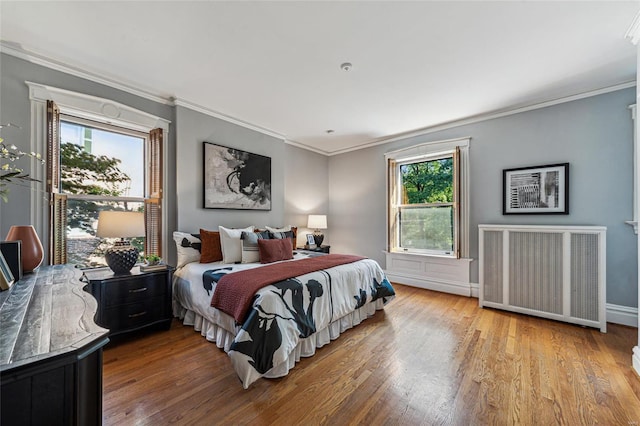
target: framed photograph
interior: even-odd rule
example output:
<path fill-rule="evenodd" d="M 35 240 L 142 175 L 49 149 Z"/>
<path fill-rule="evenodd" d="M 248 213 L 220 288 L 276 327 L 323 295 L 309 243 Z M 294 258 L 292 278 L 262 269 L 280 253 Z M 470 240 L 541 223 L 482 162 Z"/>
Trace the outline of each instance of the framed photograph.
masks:
<path fill-rule="evenodd" d="M 7 263 L 4 257 L 0 251 L 0 290 L 8 290 L 14 282 L 15 280 Z"/>
<path fill-rule="evenodd" d="M 503 214 L 569 214 L 569 163 L 557 164 L 509 169 L 503 170 Z"/>
<path fill-rule="evenodd" d="M 271 210 L 271 158 L 256 154 L 207 142 L 204 142 L 204 161 L 203 174 L 204 178 L 203 187 L 204 208 L 256 210 Z"/>
<path fill-rule="evenodd" d="M 315 242 L 313 234 L 306 234 L 307 242 L 308 246 L 315 245 Z"/>
<path fill-rule="evenodd" d="M 16 241 L 0 241 L 0 251 L 4 257 L 6 262 L 9 267 L 14 278 L 17 281 L 21 279 L 23 274 L 21 259 L 21 241 L 20 240 Z"/>

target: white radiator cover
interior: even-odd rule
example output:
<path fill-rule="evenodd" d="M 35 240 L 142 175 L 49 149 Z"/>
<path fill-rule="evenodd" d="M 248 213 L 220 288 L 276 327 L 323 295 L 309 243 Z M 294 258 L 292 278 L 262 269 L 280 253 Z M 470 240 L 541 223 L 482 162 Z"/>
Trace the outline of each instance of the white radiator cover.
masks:
<path fill-rule="evenodd" d="M 606 227 L 594 226 L 545 226 L 523 225 L 479 225 L 479 307 L 493 307 L 597 328 L 606 333 Z"/>

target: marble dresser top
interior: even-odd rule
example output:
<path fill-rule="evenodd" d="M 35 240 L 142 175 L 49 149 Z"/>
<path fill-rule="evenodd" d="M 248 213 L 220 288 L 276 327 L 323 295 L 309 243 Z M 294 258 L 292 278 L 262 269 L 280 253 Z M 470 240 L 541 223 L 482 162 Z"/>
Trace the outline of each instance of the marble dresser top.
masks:
<path fill-rule="evenodd" d="M 0 292 L 0 371 L 5 372 L 20 366 L 75 352 L 98 340 L 102 346 L 107 343 L 108 330 L 95 324 L 94 319 L 97 309 L 97 302 L 91 295 L 83 290 L 85 283 L 81 281 L 82 271 L 67 265 L 41 266 L 36 272 L 26 274 L 8 290 Z"/>

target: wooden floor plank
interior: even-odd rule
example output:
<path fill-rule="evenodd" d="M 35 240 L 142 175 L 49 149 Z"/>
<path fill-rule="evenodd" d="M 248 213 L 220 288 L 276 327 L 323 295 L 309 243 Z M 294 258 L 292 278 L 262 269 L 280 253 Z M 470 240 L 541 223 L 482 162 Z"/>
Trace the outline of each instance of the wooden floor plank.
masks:
<path fill-rule="evenodd" d="M 324 424 L 339 425 L 362 424 L 424 424 L 433 425 L 504 424 L 594 424 L 621 425 L 640 424 L 640 379 L 631 368 L 631 348 L 637 344 L 637 329 L 609 323 L 606 335 L 597 330 L 491 309 L 480 309 L 476 299 L 396 285 L 397 297 L 386 308 L 318 351 L 314 357 L 303 360 L 284 378 L 259 380 L 247 390 L 243 389 L 226 354 L 196 332 L 174 320 L 170 330 L 136 334 L 108 345 L 104 352 L 104 380 L 103 419 L 105 425 Z"/>

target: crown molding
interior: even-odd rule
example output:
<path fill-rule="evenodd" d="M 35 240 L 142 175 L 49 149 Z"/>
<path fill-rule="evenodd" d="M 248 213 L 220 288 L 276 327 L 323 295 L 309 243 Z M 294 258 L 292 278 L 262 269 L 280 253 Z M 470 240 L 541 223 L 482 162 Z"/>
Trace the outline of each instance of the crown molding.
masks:
<path fill-rule="evenodd" d="M 628 29 L 625 35 L 625 38 L 630 40 L 631 44 L 637 45 L 640 40 L 640 10 L 635 16 Z"/>
<path fill-rule="evenodd" d="M 129 84 L 82 69 L 22 48 L 19 44 L 0 40 L 0 52 L 46 67 L 123 91 L 161 104 L 182 106 L 263 134 L 283 140 L 287 144 L 327 156 L 334 156 L 412 137 L 424 135 L 456 127 L 521 113 L 599 95 L 636 86 L 636 81 L 631 81 L 603 88 L 522 107 L 495 111 L 449 122 L 374 139 L 351 147 L 330 151 L 316 148 L 298 141 L 287 139 L 286 135 L 277 132 L 230 116 L 186 100 L 163 96 L 136 88 Z M 625 36 L 635 44 L 640 41 L 640 13 L 639 11 Z"/>
<path fill-rule="evenodd" d="M 182 106 L 205 114 L 267 135 L 281 139 L 286 139 L 285 136 L 276 132 L 232 117 L 185 100 L 180 100 L 173 97 L 167 97 L 137 88 L 132 85 L 85 70 L 35 52 L 29 51 L 16 43 L 0 40 L 0 52 L 58 71 L 101 84 L 156 102 L 161 104 L 173 106 L 176 105 Z M 306 149 L 310 149 L 305 146 L 300 145 Z"/>
<path fill-rule="evenodd" d="M 167 97 L 137 88 L 132 85 L 76 67 L 38 53 L 26 50 L 18 44 L 0 40 L 0 52 L 22 59 L 35 64 L 68 74 L 123 91 L 161 104 L 170 105 L 174 104 L 172 98 Z"/>
<path fill-rule="evenodd" d="M 286 139 L 285 142 L 286 144 L 310 151 L 323 155 L 327 156 L 331 156 L 332 154 L 331 152 L 317 148 L 292 140 Z"/>
<path fill-rule="evenodd" d="M 173 103 L 174 105 L 184 107 L 201 113 L 248 129 L 276 138 L 285 140 L 286 136 L 272 130 L 264 128 L 230 116 L 200 105 L 181 99 L 174 98 Z"/>
<path fill-rule="evenodd" d="M 508 116 L 539 109 L 574 101 L 595 96 L 637 86 L 635 80 L 615 85 L 582 93 L 513 109 L 500 110 L 487 113 L 445 123 L 381 138 L 345 149 L 332 151 L 326 155 L 332 156 L 393 142 L 413 137 L 425 135 L 461 126 L 485 121 Z"/>

